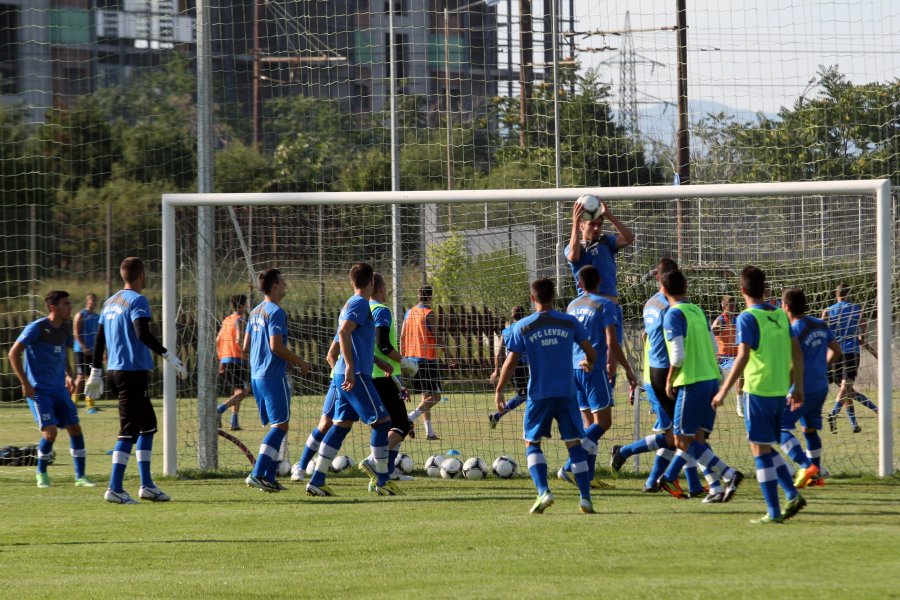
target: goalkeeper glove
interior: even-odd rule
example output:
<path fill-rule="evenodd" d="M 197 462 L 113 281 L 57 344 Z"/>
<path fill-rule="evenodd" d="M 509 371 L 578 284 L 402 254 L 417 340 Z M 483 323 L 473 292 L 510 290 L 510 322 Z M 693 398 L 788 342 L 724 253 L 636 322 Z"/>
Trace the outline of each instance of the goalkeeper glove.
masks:
<path fill-rule="evenodd" d="M 177 356 L 176 356 L 170 352 L 166 352 L 163 356 L 163 359 L 167 361 L 172 366 L 176 373 L 178 377 L 182 379 L 186 378 L 187 374 L 187 370 Z"/>
<path fill-rule="evenodd" d="M 104 382 L 102 370 L 101 368 L 92 368 L 91 373 L 85 384 L 84 391 L 85 396 L 94 400 L 100 399 L 104 392 Z"/>
<path fill-rule="evenodd" d="M 410 360 L 409 358 L 404 357 L 400 360 L 401 371 L 403 375 L 409 377 L 414 377 L 418 371 L 418 364 Z"/>

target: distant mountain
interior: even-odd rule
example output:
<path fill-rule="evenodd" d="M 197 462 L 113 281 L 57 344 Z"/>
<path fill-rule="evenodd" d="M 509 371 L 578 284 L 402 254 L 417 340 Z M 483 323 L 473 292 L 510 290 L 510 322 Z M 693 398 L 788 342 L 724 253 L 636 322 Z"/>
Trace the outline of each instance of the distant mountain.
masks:
<path fill-rule="evenodd" d="M 642 105 L 639 109 L 639 127 L 642 134 L 664 140 L 673 139 L 677 126 L 677 108 L 673 105 L 662 103 Z M 717 114 L 722 113 L 735 118 L 738 122 L 754 121 L 757 113 L 744 109 L 739 109 L 716 102 L 710 101 L 697 100 L 689 102 L 690 122 L 695 123 L 710 114 Z M 762 113 L 770 119 L 777 119 L 777 115 L 770 113 Z"/>

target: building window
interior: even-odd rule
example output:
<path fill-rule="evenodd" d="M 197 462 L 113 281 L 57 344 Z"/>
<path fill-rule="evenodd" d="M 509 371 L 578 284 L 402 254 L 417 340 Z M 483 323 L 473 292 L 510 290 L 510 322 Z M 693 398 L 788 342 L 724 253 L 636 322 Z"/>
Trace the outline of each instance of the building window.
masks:
<path fill-rule="evenodd" d="M 396 78 L 399 80 L 406 77 L 405 67 L 408 59 L 408 35 L 404 34 L 395 34 L 394 37 L 396 68 Z M 390 58 L 390 35 L 386 33 L 384 36 L 384 41 L 385 63 L 389 64 Z"/>
<path fill-rule="evenodd" d="M 408 0 L 385 0 L 384 3 L 384 12 L 389 13 L 391 9 L 391 2 L 393 1 L 393 8 L 394 14 L 399 15 L 403 15 L 407 14 L 408 10 Z"/>
<path fill-rule="evenodd" d="M 356 112 L 360 112 L 364 113 L 371 112 L 372 108 L 372 100 L 370 86 L 354 84 L 352 88 L 353 99 L 352 99 Z"/>
<path fill-rule="evenodd" d="M 18 45 L 17 41 L 18 11 L 16 7 L 8 5 L 0 5 L 0 95 L 12 95 L 18 93 Z"/>

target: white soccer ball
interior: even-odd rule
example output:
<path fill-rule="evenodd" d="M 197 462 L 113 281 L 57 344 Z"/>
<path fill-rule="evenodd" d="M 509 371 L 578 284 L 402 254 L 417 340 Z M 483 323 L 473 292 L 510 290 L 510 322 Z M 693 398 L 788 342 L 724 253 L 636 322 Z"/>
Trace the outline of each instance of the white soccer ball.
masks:
<path fill-rule="evenodd" d="M 311 476 L 315 471 L 315 467 L 317 458 L 315 455 L 309 462 L 306 466 L 306 471 L 305 471 L 308 476 Z"/>
<path fill-rule="evenodd" d="M 517 463 L 511 458 L 502 454 L 493 462 L 492 469 L 494 474 L 499 477 L 505 479 L 511 478 L 516 475 L 517 469 Z"/>
<path fill-rule="evenodd" d="M 338 455 L 333 460 L 330 467 L 331 472 L 338 473 L 345 471 L 355 466 L 356 462 L 351 457 L 344 455 Z"/>
<path fill-rule="evenodd" d="M 581 220 L 587 221 L 591 221 L 600 217 L 601 201 L 595 196 L 591 194 L 585 194 L 578 198 L 577 202 L 581 203 L 584 209 L 581 215 Z"/>
<path fill-rule="evenodd" d="M 440 474 L 442 478 L 449 479 L 457 478 L 460 474 L 462 470 L 462 462 L 458 459 L 454 457 L 449 457 L 443 461 L 440 467 Z"/>
<path fill-rule="evenodd" d="M 277 465 L 277 474 L 280 476 L 285 476 L 291 473 L 292 466 L 291 462 L 286 460 L 280 460 Z"/>
<path fill-rule="evenodd" d="M 445 455 L 433 455 L 427 459 L 424 467 L 427 475 L 430 477 L 437 477 L 441 476 L 440 468 L 445 459 Z"/>
<path fill-rule="evenodd" d="M 466 479 L 484 479 L 487 475 L 487 466 L 484 460 L 478 457 L 472 457 L 463 464 L 463 474 Z"/>
<path fill-rule="evenodd" d="M 397 455 L 393 466 L 401 471 L 400 472 L 406 475 L 410 475 L 415 467 L 415 463 L 412 457 L 406 454 L 402 453 Z"/>

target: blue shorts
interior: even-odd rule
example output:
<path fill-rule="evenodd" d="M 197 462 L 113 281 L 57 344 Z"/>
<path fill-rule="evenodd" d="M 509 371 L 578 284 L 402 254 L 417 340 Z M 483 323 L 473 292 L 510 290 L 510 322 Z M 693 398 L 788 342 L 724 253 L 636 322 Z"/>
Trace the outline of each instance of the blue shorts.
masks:
<path fill-rule="evenodd" d="M 333 379 L 333 384 L 337 389 L 337 396 L 334 403 L 334 411 L 333 418 L 334 422 L 351 422 L 360 421 L 365 424 L 370 425 L 381 419 L 387 418 L 388 414 L 372 381 L 371 375 L 355 374 L 355 384 L 352 390 L 346 391 L 340 388 L 345 379 L 344 374 L 334 374 Z"/>
<path fill-rule="evenodd" d="M 653 427 L 653 431 L 657 433 L 661 433 L 671 429 L 673 425 L 672 418 L 668 411 L 659 400 L 653 386 L 649 383 L 645 383 L 644 390 L 648 401 L 654 413 L 658 417 Z"/>
<path fill-rule="evenodd" d="M 720 355 L 716 357 L 720 368 L 725 371 L 730 371 L 733 367 L 734 362 L 736 358 L 735 356 L 728 356 Z"/>
<path fill-rule="evenodd" d="M 716 412 L 711 403 L 713 398 L 719 389 L 719 381 L 716 379 L 697 382 L 677 388 L 677 397 L 675 402 L 673 434 L 680 436 L 692 436 L 701 431 L 712 432 L 716 416 Z"/>
<path fill-rule="evenodd" d="M 333 380 L 330 383 L 330 384 L 323 403 L 322 415 L 333 420 L 334 416 L 335 401 L 336 401 L 338 394 L 338 389 Z"/>
<path fill-rule="evenodd" d="M 745 427 L 748 433 L 748 439 L 751 443 L 777 446 L 780 442 L 780 433 L 783 413 L 786 403 L 786 396 L 767 397 L 744 393 L 744 415 Z"/>
<path fill-rule="evenodd" d="M 258 406 L 260 418 L 262 425 L 277 425 L 290 421 L 291 387 L 286 376 L 281 378 L 261 379 L 251 379 L 252 390 Z"/>
<path fill-rule="evenodd" d="M 527 401 L 523 419 L 523 437 L 526 441 L 538 443 L 543 439 L 551 437 L 551 428 L 553 420 L 556 420 L 561 439 L 565 441 L 581 440 L 584 436 L 583 422 L 575 398 L 569 397 L 557 397 L 555 398 L 545 398 L 535 401 L 529 398 Z"/>
<path fill-rule="evenodd" d="M 827 395 L 828 388 L 816 392 L 804 394 L 804 404 L 798 409 L 793 411 L 783 410 L 781 422 L 781 429 L 784 431 L 790 431 L 794 429 L 796 423 L 799 421 L 802 427 L 821 430 L 823 425 L 822 412 Z"/>
<path fill-rule="evenodd" d="M 581 369 L 574 369 L 574 375 L 578 408 L 583 411 L 590 410 L 593 414 L 614 406 L 611 387 L 606 373 L 601 367 L 590 372 L 586 372 Z"/>
<path fill-rule="evenodd" d="M 68 391 L 64 387 L 54 389 L 35 389 L 33 404 L 29 403 L 33 415 L 40 430 L 48 426 L 63 428 L 79 424 L 79 420 L 76 407 Z"/>

